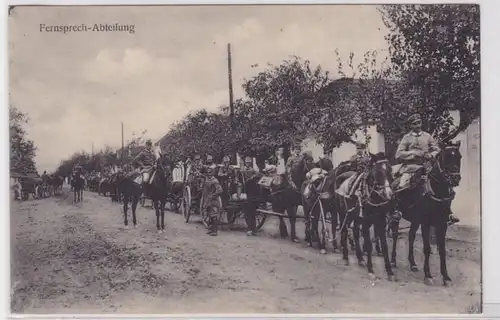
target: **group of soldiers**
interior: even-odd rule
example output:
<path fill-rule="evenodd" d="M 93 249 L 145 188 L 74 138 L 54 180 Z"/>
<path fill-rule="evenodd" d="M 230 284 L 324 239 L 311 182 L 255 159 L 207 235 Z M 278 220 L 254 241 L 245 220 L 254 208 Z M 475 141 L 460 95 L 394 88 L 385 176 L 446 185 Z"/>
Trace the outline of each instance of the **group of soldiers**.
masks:
<path fill-rule="evenodd" d="M 253 164 L 253 159 L 249 157 L 244 158 L 244 165 L 241 169 L 231 165 L 229 156 L 224 156 L 221 164 L 217 165 L 211 155 L 207 155 L 204 162 L 200 155 L 195 155 L 193 160 L 188 159 L 186 164 L 189 168 L 186 181 L 190 183 L 195 182 L 201 192 L 203 201 L 202 208 L 208 214 L 210 227 L 208 233 L 213 236 L 217 235 L 219 212 L 232 196 L 236 200 L 241 199 L 246 196 L 242 191 L 245 182 L 258 173 Z M 408 187 L 411 176 L 417 169 L 436 157 L 440 151 L 439 145 L 430 134 L 422 130 L 422 120 L 420 115 L 416 114 L 409 117 L 408 122 L 410 130 L 402 139 L 397 149 L 395 159 L 401 160 L 402 164 L 396 175 L 400 179 L 399 186 L 400 190 Z M 133 161 L 133 172 L 140 173 L 143 184 L 151 184 L 154 173 L 154 166 L 158 155 L 153 148 L 152 141 L 148 140 L 144 149 Z M 355 163 L 357 175 L 353 180 L 357 180 L 349 190 L 342 195 L 351 198 L 357 189 L 355 184 L 360 182 L 368 166 L 369 158 L 366 145 L 362 143 L 356 143 L 356 153 L 350 160 Z M 300 190 L 301 186 L 295 186 L 291 178 L 292 168 L 303 160 L 307 163 L 313 162 L 313 158 L 310 152 L 302 152 L 301 144 L 296 144 L 286 162 L 285 173 L 292 187 Z M 277 175 L 277 159 L 275 155 L 267 160 L 262 172 L 272 177 Z M 306 174 L 306 181 L 312 182 L 316 179 L 327 174 L 323 169 L 315 168 Z M 231 194 L 230 185 L 237 185 L 237 194 Z M 454 223 L 460 221 L 452 214 L 450 208 L 450 221 Z M 247 235 L 255 235 L 255 230 L 249 230 Z M 223 203 L 219 203 L 218 197 L 221 196 Z"/>

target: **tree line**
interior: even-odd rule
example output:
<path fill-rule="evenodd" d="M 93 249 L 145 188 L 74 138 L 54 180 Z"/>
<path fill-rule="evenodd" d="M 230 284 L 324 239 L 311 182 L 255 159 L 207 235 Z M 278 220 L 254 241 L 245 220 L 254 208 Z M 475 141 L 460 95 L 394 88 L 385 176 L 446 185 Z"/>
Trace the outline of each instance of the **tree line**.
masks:
<path fill-rule="evenodd" d="M 350 140 L 356 130 L 375 124 L 389 141 L 397 142 L 406 131 L 405 121 L 409 114 L 417 112 L 423 117 L 425 130 L 441 139 L 454 137 L 480 115 L 479 6 L 466 4 L 441 5 L 385 5 L 378 8 L 389 33 L 386 37 L 390 50 L 387 60 L 380 60 L 376 51 L 365 52 L 361 63 L 355 65 L 353 52 L 346 61 L 341 60 L 337 51 L 334 57 L 340 78 L 334 79 L 328 71 L 306 59 L 294 56 L 277 65 L 269 64 L 267 69 L 244 81 L 243 86 L 245 97 L 235 100 L 233 124 L 227 112 L 211 112 L 200 110 L 191 113 L 176 123 L 160 141 L 162 149 L 172 161 L 184 160 L 197 154 L 203 155 L 210 154 L 220 161 L 224 155 L 238 153 L 243 156 L 250 155 L 261 160 L 273 154 L 276 148 L 283 147 L 287 158 L 291 145 L 310 136 L 323 145 L 325 153 Z M 93 168 L 98 168 L 96 159 L 106 158 L 108 162 L 119 161 L 117 153 L 110 151 L 91 156 L 80 153 L 61 163 L 59 171 L 65 171 L 69 164 L 81 160 Z M 450 113 L 453 109 L 460 112 L 460 124 L 449 129 L 453 122 Z"/>

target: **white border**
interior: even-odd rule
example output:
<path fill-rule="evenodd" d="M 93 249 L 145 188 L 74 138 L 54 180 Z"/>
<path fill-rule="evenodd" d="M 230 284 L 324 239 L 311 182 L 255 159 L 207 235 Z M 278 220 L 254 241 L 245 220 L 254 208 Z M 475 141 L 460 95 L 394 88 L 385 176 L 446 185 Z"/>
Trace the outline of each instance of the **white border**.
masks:
<path fill-rule="evenodd" d="M 500 71 L 498 22 L 500 18 L 500 0 L 466 1 L 454 0 L 448 1 L 387 1 L 326 1 L 282 0 L 266 1 L 188 0 L 152 1 L 126 0 L 108 1 L 86 0 L 71 1 L 59 0 L 9 0 L 6 4 L 13 5 L 121 5 L 174 4 L 333 4 L 348 4 L 411 3 L 479 3 L 481 7 L 481 15 L 482 111 L 481 122 L 482 222 L 483 308 L 483 317 L 491 318 L 495 315 L 500 318 L 500 263 L 498 258 L 500 241 L 500 214 L 499 203 L 495 200 L 500 197 L 499 186 L 500 181 L 500 120 L 499 113 L 494 111 L 500 99 L 499 81 Z M 10 263 L 10 253 L 8 173 L 8 144 L 6 138 L 0 141 L 2 150 L 1 167 L 6 177 L 0 180 L 0 200 L 4 207 L 1 217 L 0 226 L 1 242 L 4 246 L 0 277 L 0 283 L 4 285 L 1 300 L 1 312 L 6 316 L 10 316 L 10 284 Z M 237 315 L 185 315 L 154 316 L 146 315 L 114 315 L 110 316 L 98 315 L 24 315 L 23 318 L 76 318 L 87 319 L 110 318 L 185 318 L 219 318 L 223 317 L 238 318 L 251 318 L 262 317 L 271 318 L 306 317 L 327 318 L 332 316 L 346 318 L 360 318 L 364 317 L 375 318 L 393 317 L 402 318 L 480 318 L 479 316 L 435 315 L 350 315 L 346 314 L 286 315 L 257 314 Z M 7 6 L 3 5 L 1 17 L 3 26 L 1 36 L 2 70 L 8 70 L 7 49 Z M 0 123 L 4 138 L 8 135 L 7 116 L 8 108 L 8 81 L 7 72 L 1 79 L 0 91 L 3 98 L 5 108 L 2 114 L 5 118 Z"/>

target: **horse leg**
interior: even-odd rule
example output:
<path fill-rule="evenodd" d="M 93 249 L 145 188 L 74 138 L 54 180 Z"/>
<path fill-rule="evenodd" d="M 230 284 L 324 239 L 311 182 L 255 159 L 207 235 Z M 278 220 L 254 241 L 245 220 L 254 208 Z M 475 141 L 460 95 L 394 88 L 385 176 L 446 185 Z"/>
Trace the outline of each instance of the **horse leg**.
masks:
<path fill-rule="evenodd" d="M 399 228 L 399 221 L 392 221 L 390 222 L 390 226 L 392 237 L 392 247 L 391 260 L 391 264 L 392 268 L 396 268 L 397 266 L 396 258 L 397 254 L 397 247 Z"/>
<path fill-rule="evenodd" d="M 166 199 L 162 199 L 160 208 L 161 220 L 161 226 L 162 232 L 165 228 L 165 222 L 164 224 L 165 213 Z"/>
<path fill-rule="evenodd" d="M 419 270 L 415 262 L 414 253 L 414 244 L 416 236 L 417 231 L 420 226 L 420 222 L 418 221 L 412 221 L 411 224 L 408 237 L 409 250 L 408 255 L 408 260 L 410 264 L 410 267 L 411 271 L 416 272 Z"/>
<path fill-rule="evenodd" d="M 338 246 L 337 234 L 338 220 L 338 214 L 337 210 L 335 210 L 334 211 L 333 206 L 329 206 L 333 209 L 330 210 L 331 214 L 331 231 L 332 237 L 333 251 L 335 252 L 339 249 Z"/>
<path fill-rule="evenodd" d="M 379 220 L 375 222 L 375 234 L 379 236 L 382 252 L 384 259 L 385 266 L 386 272 L 388 276 L 389 281 L 395 281 L 394 272 L 392 271 L 392 267 L 390 262 L 388 248 L 387 239 L 385 231 L 386 231 L 386 225 L 387 221 L 384 216 L 384 218 Z"/>
<path fill-rule="evenodd" d="M 300 242 L 296 235 L 296 219 L 298 206 L 289 206 L 286 210 L 289 217 L 291 232 L 290 237 L 291 235 L 291 240 L 296 243 Z"/>
<path fill-rule="evenodd" d="M 160 220 L 160 210 L 159 205 L 160 207 L 160 200 L 159 202 L 156 198 L 155 200 L 152 200 L 153 206 L 155 211 L 156 219 L 156 225 L 158 233 L 162 232 L 161 231 Z"/>
<path fill-rule="evenodd" d="M 279 219 L 279 225 L 280 237 L 283 238 L 288 238 L 288 232 L 286 224 L 283 217 L 280 216 Z M 284 214 L 285 210 L 286 209 L 282 207 L 282 205 L 277 203 L 273 201 L 272 206 L 272 210 L 277 213 L 282 214 Z"/>
<path fill-rule="evenodd" d="M 422 238 L 423 242 L 424 260 L 424 280 L 425 284 L 432 285 L 433 283 L 433 278 L 430 272 L 430 264 L 429 266 L 431 252 L 430 237 L 430 229 L 431 225 L 428 220 L 427 222 L 422 223 Z"/>
<path fill-rule="evenodd" d="M 130 197 L 126 196 L 124 198 L 123 208 L 124 218 L 124 222 L 125 228 L 128 228 L 128 219 L 127 214 L 128 208 L 129 198 Z"/>
<path fill-rule="evenodd" d="M 347 241 L 348 235 L 347 224 L 341 228 L 341 233 L 340 231 L 341 239 L 342 257 L 345 262 L 345 265 L 349 265 L 348 250 L 348 246 Z M 343 213 L 340 215 L 341 219 L 342 220 L 346 218 L 342 215 L 346 215 L 348 213 Z"/>
<path fill-rule="evenodd" d="M 437 244 L 439 253 L 440 261 L 440 269 L 443 281 L 443 285 L 446 286 L 452 281 L 448 274 L 446 260 L 446 251 L 445 240 L 447 228 L 448 227 L 446 218 L 438 223 L 436 227 L 436 232 Z"/>
<path fill-rule="evenodd" d="M 312 240 L 311 229 L 311 218 L 310 209 L 308 205 L 303 205 L 304 214 L 305 234 L 305 240 L 308 246 L 311 247 L 313 246 Z M 304 202 L 306 201 L 305 199 Z"/>
<path fill-rule="evenodd" d="M 376 235 L 377 233 L 376 231 L 375 233 L 375 249 L 376 251 L 378 256 L 382 256 L 383 254 L 381 248 L 381 241 L 380 237 Z M 376 228 L 375 226 L 374 228 Z"/>
<path fill-rule="evenodd" d="M 364 241 L 364 246 L 366 251 L 367 257 L 367 267 L 369 275 L 371 280 L 375 280 L 374 270 L 373 272 L 372 254 L 372 250 L 373 250 L 371 238 L 370 233 L 370 225 L 367 221 L 367 223 L 363 224 L 362 229 Z"/>
<path fill-rule="evenodd" d="M 134 196 L 132 199 L 132 223 L 134 224 L 134 228 L 137 228 L 137 205 L 139 202 L 139 196 Z"/>
<path fill-rule="evenodd" d="M 360 224 L 356 222 L 355 221 L 353 228 L 353 236 L 354 238 L 356 255 L 358 260 L 358 265 L 363 267 L 365 266 L 365 262 L 363 257 L 363 253 L 361 249 L 360 242 Z M 364 225 L 363 228 L 364 230 Z"/>

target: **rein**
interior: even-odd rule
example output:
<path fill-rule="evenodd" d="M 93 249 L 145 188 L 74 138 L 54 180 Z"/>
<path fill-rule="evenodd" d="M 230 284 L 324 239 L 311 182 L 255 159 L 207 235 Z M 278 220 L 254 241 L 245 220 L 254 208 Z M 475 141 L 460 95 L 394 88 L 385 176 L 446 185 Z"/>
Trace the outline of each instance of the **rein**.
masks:
<path fill-rule="evenodd" d="M 432 169 L 433 168 L 437 168 L 438 172 L 444 178 L 444 182 L 448 184 L 449 191 L 451 191 L 449 197 L 441 198 L 437 198 L 429 180 L 427 180 L 427 188 L 429 192 L 428 193 L 429 197 L 433 200 L 440 203 L 445 202 L 452 201 L 455 197 L 455 195 L 451 188 L 451 184 L 450 180 L 452 175 L 458 175 L 456 174 L 447 174 L 442 168 L 440 161 L 436 161 L 429 172 L 428 176 L 433 180 L 436 182 L 443 182 L 433 175 L 431 175 Z"/>

